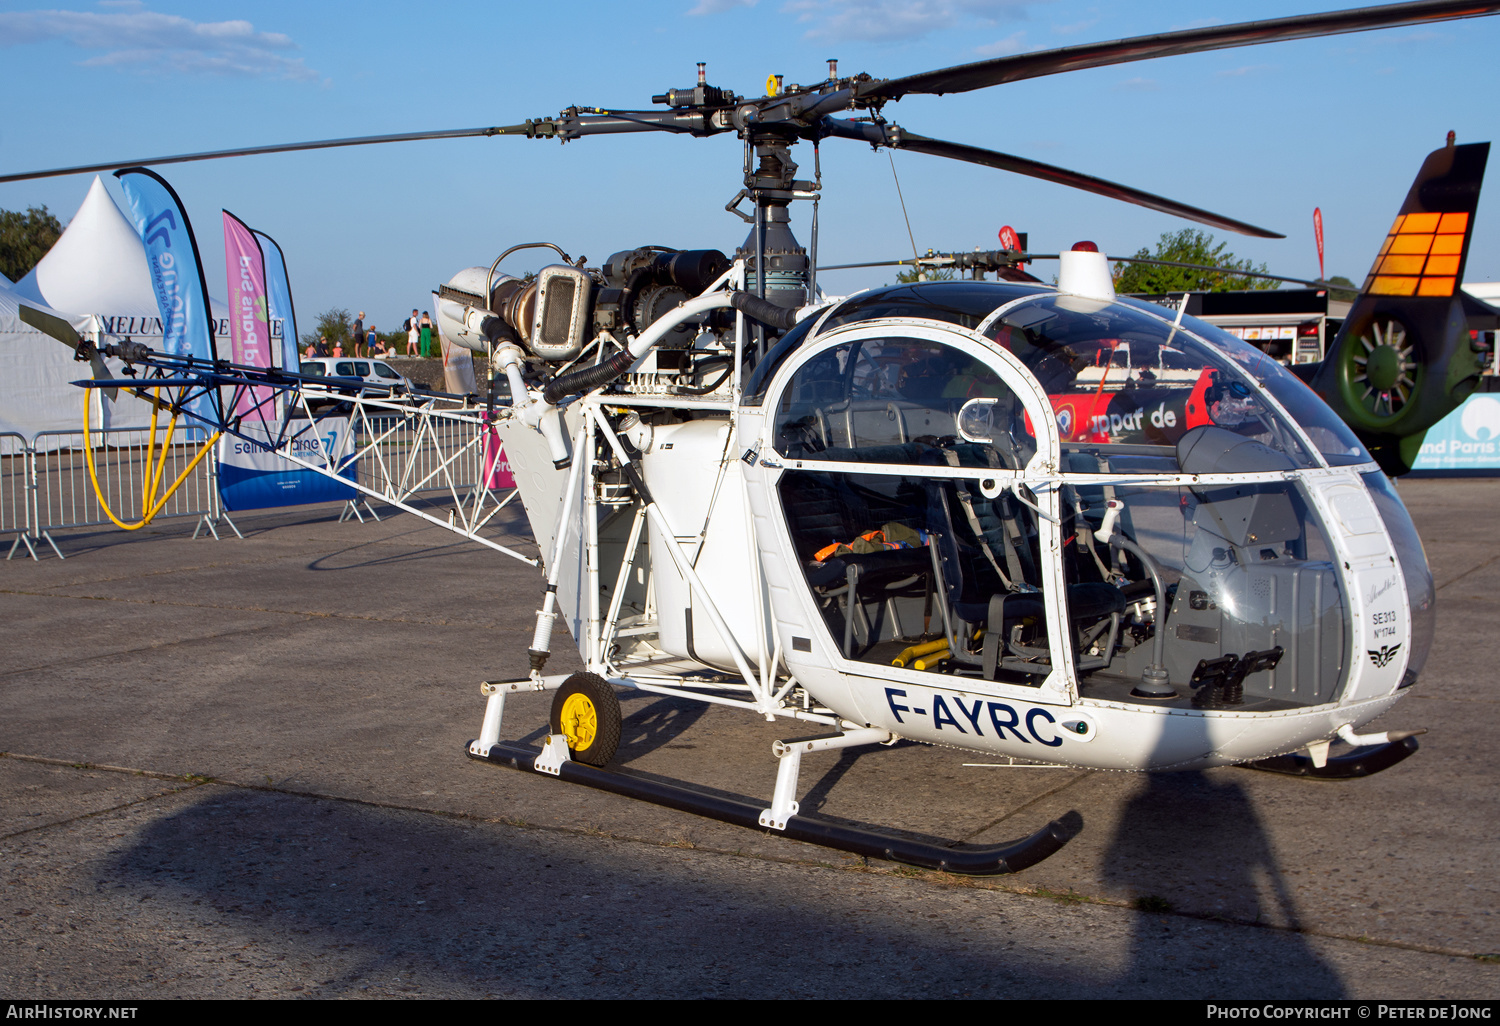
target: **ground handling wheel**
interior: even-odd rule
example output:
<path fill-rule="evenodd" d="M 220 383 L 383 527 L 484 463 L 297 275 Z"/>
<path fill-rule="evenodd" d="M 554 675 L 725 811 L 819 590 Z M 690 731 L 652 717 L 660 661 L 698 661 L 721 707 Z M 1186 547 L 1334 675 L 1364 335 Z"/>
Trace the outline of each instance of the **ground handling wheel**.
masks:
<path fill-rule="evenodd" d="M 549 719 L 551 733 L 566 735 L 570 754 L 576 761 L 598 767 L 606 766 L 616 753 L 621 736 L 621 708 L 615 691 L 602 677 L 591 673 L 575 673 L 564 682 L 554 696 Z"/>

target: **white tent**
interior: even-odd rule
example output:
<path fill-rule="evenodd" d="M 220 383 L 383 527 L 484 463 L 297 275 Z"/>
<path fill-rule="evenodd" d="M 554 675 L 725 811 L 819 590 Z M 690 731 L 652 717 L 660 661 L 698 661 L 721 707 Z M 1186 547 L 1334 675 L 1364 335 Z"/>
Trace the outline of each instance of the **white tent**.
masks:
<path fill-rule="evenodd" d="M 10 314 L 0 311 L 0 375 L 0 431 L 19 431 L 29 437 L 38 431 L 81 427 L 81 391 L 69 383 L 89 376 L 89 365 L 74 362 L 66 347 L 20 322 L 13 311 L 16 300 L 57 312 L 83 331 L 90 327 L 90 315 L 96 315 L 99 345 L 127 337 L 159 349 L 162 327 L 144 246 L 137 232 L 96 175 L 81 206 L 55 244 L 30 273 L 8 289 Z M 116 402 L 104 401 L 97 425 L 122 428 L 147 427 L 150 419 L 150 406 L 122 392 Z M 219 334 L 227 333 L 226 303 L 211 298 Z M 8 372 L 14 363 L 28 365 L 23 389 Z M 63 407 L 70 410 L 64 425 L 58 421 Z M 119 362 L 110 360 L 111 369 L 119 370 Z"/>
<path fill-rule="evenodd" d="M 80 207 L 48 254 L 14 287 L 19 294 L 57 309 L 98 315 L 107 341 L 127 336 L 156 348 L 161 335 L 160 315 L 152 284 L 145 248 L 131 221 L 123 214 L 97 175 Z M 228 339 L 227 303 L 211 296 L 210 303 L 216 320 L 215 333 L 222 339 Z"/>
<path fill-rule="evenodd" d="M 119 209 L 96 175 L 83 202 L 63 233 L 41 261 L 14 288 L 23 296 L 60 310 L 99 314 L 107 322 L 124 318 L 155 318 L 158 313 L 143 244 L 133 225 Z"/>
<path fill-rule="evenodd" d="M 89 364 L 76 362 L 67 347 L 20 320 L 19 307 L 24 303 L 65 319 L 81 332 L 89 328 L 90 317 L 61 313 L 22 296 L 9 285 L 0 285 L 0 453 L 14 454 L 21 444 L 9 433 L 19 434 L 29 442 L 39 431 L 78 431 L 81 424 L 85 391 L 69 383 L 90 376 Z M 139 400 L 129 399 L 128 403 L 146 408 Z"/>

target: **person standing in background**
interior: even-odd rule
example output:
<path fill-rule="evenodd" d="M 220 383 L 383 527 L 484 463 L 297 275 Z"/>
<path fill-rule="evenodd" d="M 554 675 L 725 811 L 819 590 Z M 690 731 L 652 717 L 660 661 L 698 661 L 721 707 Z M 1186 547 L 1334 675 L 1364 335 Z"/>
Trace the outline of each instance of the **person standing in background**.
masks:
<path fill-rule="evenodd" d="M 418 347 L 420 339 L 418 310 L 413 309 L 410 317 L 403 326 L 408 336 L 406 351 L 407 356 L 422 355 Z"/>
<path fill-rule="evenodd" d="M 372 324 L 369 329 L 366 339 L 366 356 L 373 356 L 379 344 L 379 340 L 376 327 Z"/>
<path fill-rule="evenodd" d="M 421 316 L 420 325 L 420 351 L 422 356 L 427 357 L 438 355 L 435 351 L 433 337 L 433 326 L 428 313 L 424 311 Z"/>
<path fill-rule="evenodd" d="M 360 311 L 353 324 L 352 331 L 352 351 L 351 355 L 359 356 L 359 347 L 364 338 L 364 325 L 365 311 Z"/>

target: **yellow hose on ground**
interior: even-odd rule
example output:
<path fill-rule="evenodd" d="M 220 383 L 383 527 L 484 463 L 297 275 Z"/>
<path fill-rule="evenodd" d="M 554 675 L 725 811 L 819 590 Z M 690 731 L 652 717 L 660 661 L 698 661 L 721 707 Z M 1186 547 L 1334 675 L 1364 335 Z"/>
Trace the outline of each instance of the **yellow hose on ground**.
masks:
<path fill-rule="evenodd" d="M 110 508 L 99 485 L 91 441 L 90 404 L 86 395 L 84 407 L 85 456 L 91 483 L 101 508 L 110 520 L 124 530 L 136 530 L 148 525 L 217 441 L 222 433 L 216 431 L 200 448 L 198 452 L 158 501 L 156 497 L 163 476 L 167 451 L 174 433 L 177 416 L 175 410 L 168 425 L 167 434 L 158 450 L 155 442 L 158 413 L 162 405 L 159 399 L 160 389 L 153 389 L 151 424 L 142 489 L 142 519 L 134 523 L 127 523 L 118 518 Z"/>

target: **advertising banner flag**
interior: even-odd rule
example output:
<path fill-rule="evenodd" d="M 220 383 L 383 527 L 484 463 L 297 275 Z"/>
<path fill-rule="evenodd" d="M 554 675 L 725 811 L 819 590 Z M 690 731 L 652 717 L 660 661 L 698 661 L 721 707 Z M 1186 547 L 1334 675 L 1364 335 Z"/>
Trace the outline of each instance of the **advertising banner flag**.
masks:
<path fill-rule="evenodd" d="M 261 230 L 254 230 L 254 234 L 260 242 L 265 264 L 267 294 L 269 302 L 268 312 L 270 319 L 282 321 L 282 345 L 281 366 L 283 370 L 296 371 L 300 364 L 295 311 L 283 252 L 275 240 Z"/>
<path fill-rule="evenodd" d="M 269 370 L 272 366 L 270 329 L 268 316 L 265 265 L 261 249 L 251 229 L 225 209 L 223 217 L 232 363 Z M 241 392 L 231 416 L 252 418 L 263 422 L 275 418 L 272 389 L 266 388 L 249 388 Z"/>
<path fill-rule="evenodd" d="M 1324 242 L 1323 221 L 1320 207 L 1315 207 L 1313 218 L 1317 251 L 1319 260 L 1319 274 L 1320 280 L 1326 280 L 1324 268 Z"/>
<path fill-rule="evenodd" d="M 167 353 L 213 363 L 218 357 L 211 313 L 200 256 L 192 228 L 178 196 L 166 181 L 148 169 L 137 167 L 114 172 L 128 199 L 134 224 L 145 245 L 151 279 L 161 316 L 163 348 Z M 220 397 L 215 389 L 188 403 L 190 413 L 212 423 L 220 422 Z"/>

